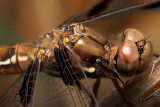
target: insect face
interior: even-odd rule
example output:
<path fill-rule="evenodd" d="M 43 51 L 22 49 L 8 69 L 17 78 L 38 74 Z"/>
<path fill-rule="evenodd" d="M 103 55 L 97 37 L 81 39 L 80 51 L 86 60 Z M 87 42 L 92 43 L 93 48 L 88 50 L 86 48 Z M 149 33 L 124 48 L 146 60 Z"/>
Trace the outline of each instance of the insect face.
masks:
<path fill-rule="evenodd" d="M 124 42 L 120 45 L 118 53 L 118 63 L 117 61 L 118 72 L 123 73 L 121 74 L 130 76 L 134 74 L 135 73 L 139 73 L 143 72 L 145 67 L 149 61 L 150 60 L 151 50 L 151 44 L 145 40 L 143 34 L 139 31 L 135 29 L 131 28 L 129 28 L 124 31 Z"/>

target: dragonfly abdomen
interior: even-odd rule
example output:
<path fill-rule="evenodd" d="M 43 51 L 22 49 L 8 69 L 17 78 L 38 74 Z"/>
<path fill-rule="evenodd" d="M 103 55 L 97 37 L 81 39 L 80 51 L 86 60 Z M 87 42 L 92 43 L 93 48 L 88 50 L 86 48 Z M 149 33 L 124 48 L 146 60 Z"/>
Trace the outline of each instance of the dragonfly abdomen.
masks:
<path fill-rule="evenodd" d="M 21 44 L 16 44 L 5 46 L 0 46 L 0 74 L 2 75 L 19 74 L 24 72 L 27 68 L 30 62 L 31 57 L 33 56 L 36 51 L 35 45 L 34 47 L 32 44 L 26 43 L 19 43 Z"/>

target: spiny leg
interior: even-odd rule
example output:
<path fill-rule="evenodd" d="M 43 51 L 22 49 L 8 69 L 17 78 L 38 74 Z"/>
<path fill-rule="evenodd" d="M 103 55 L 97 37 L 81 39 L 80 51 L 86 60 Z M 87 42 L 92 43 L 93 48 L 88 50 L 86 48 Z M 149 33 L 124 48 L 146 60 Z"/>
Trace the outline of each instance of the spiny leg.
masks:
<path fill-rule="evenodd" d="M 156 67 L 159 62 L 160 64 L 160 55 L 156 53 L 153 53 L 152 55 L 157 58 L 157 59 L 153 61 L 151 65 L 152 65 L 150 75 L 149 73 L 149 78 L 151 78 L 153 73 L 154 72 Z M 156 97 L 160 97 L 160 94 L 155 93 L 149 97 L 144 99 L 140 99 L 140 100 L 135 102 L 134 104 L 140 104 L 141 103 L 149 100 Z"/>
<path fill-rule="evenodd" d="M 157 59 L 153 61 L 152 65 L 151 72 L 149 76 L 151 77 L 153 73 L 155 67 L 157 63 L 160 63 L 160 55 L 158 54 L 154 54 L 156 53 L 152 54 L 156 57 L 157 57 Z"/>
<path fill-rule="evenodd" d="M 129 101 L 123 96 L 125 96 L 125 92 L 124 94 L 122 88 L 118 85 L 119 84 L 115 82 L 115 81 L 113 82 L 115 86 L 121 95 L 124 99 L 125 101 L 129 102 L 130 105 L 136 105 L 149 100 L 152 98 L 156 97 L 160 97 L 160 95 L 156 93 L 155 93 L 152 95 L 146 98 L 140 99 L 139 99 L 136 101 Z M 151 69 L 151 73 L 149 74 L 149 78 L 152 77 L 153 72 L 154 72 L 156 67 L 159 62 L 160 64 L 160 55 L 158 54 L 154 54 L 152 55 L 158 58 L 152 62 Z"/>
<path fill-rule="evenodd" d="M 93 88 L 93 92 L 96 98 L 97 98 L 98 93 L 100 85 L 101 79 L 102 78 L 100 78 L 96 79 L 96 83 L 95 81 Z M 91 100 L 91 103 L 90 107 L 93 107 L 95 104 L 93 97 Z"/>
<path fill-rule="evenodd" d="M 142 99 L 138 101 L 136 101 L 132 104 L 136 105 L 144 102 L 156 97 L 160 97 L 160 95 L 156 93 L 154 94 L 149 97 L 145 99 Z"/>
<path fill-rule="evenodd" d="M 133 103 L 128 100 L 124 92 L 117 79 L 118 78 L 111 78 L 112 81 L 118 92 L 122 98 L 128 106 L 135 105 Z"/>

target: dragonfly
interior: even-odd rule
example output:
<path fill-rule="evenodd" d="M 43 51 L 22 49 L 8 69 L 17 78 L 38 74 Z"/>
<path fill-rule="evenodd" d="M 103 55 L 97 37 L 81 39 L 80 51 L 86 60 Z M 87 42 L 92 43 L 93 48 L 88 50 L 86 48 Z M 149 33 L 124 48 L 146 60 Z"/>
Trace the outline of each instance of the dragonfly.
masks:
<path fill-rule="evenodd" d="M 155 1 L 141 4 L 110 12 L 105 12 L 105 10 L 99 10 L 96 14 L 95 9 L 106 2 L 103 1 L 77 14 L 66 21 L 55 29 L 48 32 L 41 36 L 39 40 L 35 43 L 22 43 L 5 46 L 0 47 L 2 54 L 0 64 L 0 71 L 1 75 L 8 75 L 21 74 L 13 84 L 9 88 L 0 99 L 0 105 L 5 106 L 95 106 L 100 107 L 97 98 L 98 89 L 94 83 L 93 88 L 92 87 L 89 78 L 96 79 L 97 84 L 101 78 L 110 78 L 126 102 L 130 104 L 125 97 L 120 91 L 119 87 L 127 84 L 121 79 L 121 75 L 125 77 L 132 77 L 135 75 L 140 75 L 144 73 L 148 63 L 149 63 L 152 57 L 160 56 L 152 53 L 152 46 L 147 37 L 152 38 L 149 31 L 153 30 L 154 22 L 158 25 L 160 24 L 158 21 L 160 16 L 158 12 L 160 11 L 160 1 Z M 141 20 L 147 20 L 147 23 L 140 23 Z M 144 30 L 142 26 L 146 29 L 144 34 L 140 33 Z M 127 22 L 127 19 L 131 19 L 132 23 Z M 127 54 L 125 50 L 129 50 Z M 40 92 L 40 89 L 45 92 Z"/>

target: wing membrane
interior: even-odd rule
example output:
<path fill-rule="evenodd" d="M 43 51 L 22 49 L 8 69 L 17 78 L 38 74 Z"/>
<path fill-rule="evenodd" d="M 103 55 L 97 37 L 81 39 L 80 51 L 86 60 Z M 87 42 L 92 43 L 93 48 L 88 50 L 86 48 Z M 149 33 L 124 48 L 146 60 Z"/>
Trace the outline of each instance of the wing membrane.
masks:
<path fill-rule="evenodd" d="M 90 84 L 84 71 L 81 65 L 74 55 L 69 47 L 70 46 L 65 46 L 65 49 L 66 47 L 69 52 L 73 57 L 74 60 L 75 58 L 75 62 L 79 65 L 80 71 L 83 75 L 84 80 L 87 88 L 85 89 L 88 89 L 83 91 L 91 92 L 89 93 L 92 95 L 88 96 L 92 98 L 91 99 L 97 107 L 99 106 L 98 101 L 97 103 L 97 99 L 96 99 Z M 94 106 L 92 104 L 89 105 Z M 81 85 L 84 84 L 83 82 Z M 83 86 L 82 87 L 83 89 Z M 91 103 L 91 102 L 90 101 L 90 103 Z"/>
<path fill-rule="evenodd" d="M 50 103 L 51 101 L 53 105 L 54 104 L 56 103 L 56 99 L 63 98 L 64 96 L 69 105 L 76 106 L 90 106 L 92 96 L 90 92 L 89 86 L 87 84 L 86 80 L 87 78 L 82 75 L 77 75 L 79 74 L 75 73 L 75 69 L 71 66 L 73 66 L 73 62 L 75 63 L 76 63 L 75 59 L 74 62 L 73 59 L 75 58 L 72 58 L 72 65 L 70 61 L 71 59 L 67 54 L 67 51 L 63 49 L 55 49 L 56 60 L 59 70 L 60 74 L 64 84 L 66 85 L 66 88 L 62 89 L 61 87 L 59 90 L 56 94 L 52 93 L 50 94 L 52 94 L 49 99 L 50 99 Z M 84 79 L 82 81 L 82 78 L 86 78 Z M 62 99 L 60 99 L 61 102 Z"/>
<path fill-rule="evenodd" d="M 92 18 L 96 16 L 111 12 L 113 12 L 113 11 L 125 8 L 138 4 L 144 3 L 148 1 L 155 1 L 153 0 L 145 0 L 147 1 L 139 0 L 129 0 L 131 1 L 125 0 L 101 0 L 101 1 L 87 8 L 73 16 L 67 20 L 62 24 L 58 27 L 62 27 L 61 26 L 69 24 L 73 22 L 77 22 L 81 20 L 87 20 L 88 18 Z"/>
<path fill-rule="evenodd" d="M 85 21 L 87 22 L 82 22 L 82 23 L 90 28 L 94 29 L 97 32 L 104 36 L 107 40 L 116 45 L 121 43 L 121 38 L 122 31 L 123 31 L 127 28 L 134 28 L 138 29 L 144 33 L 144 36 L 148 37 L 148 36 L 152 34 L 152 36 L 148 39 L 151 40 L 153 39 L 151 38 L 158 38 L 158 36 L 160 33 L 159 31 L 160 23 L 160 1 L 156 1 L 154 2 L 145 4 L 137 6 L 132 7 L 125 9 L 116 11 L 111 13 L 107 13 L 101 16 L 88 20 Z M 155 42 L 154 40 L 153 44 Z M 156 48 L 158 48 L 157 46 Z"/>
<path fill-rule="evenodd" d="M 3 106 L 11 106 L 13 102 L 15 96 L 17 92 L 19 87 L 20 87 L 21 84 L 20 84 L 22 81 L 24 74 L 22 74 L 22 75 L 18 77 L 16 81 L 12 84 L 4 94 L 4 95 L 1 96 L 0 101 L 0 105 Z"/>
<path fill-rule="evenodd" d="M 6 92 L 1 98 L 0 103 L 0 105 L 7 106 L 14 106 L 12 107 L 17 106 L 15 107 L 20 106 L 33 106 L 34 104 L 34 100 L 36 85 L 37 77 L 39 70 L 39 61 L 37 60 L 35 61 L 31 61 L 31 62 L 26 71 L 26 72 L 19 77 L 10 87 Z"/>

